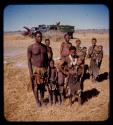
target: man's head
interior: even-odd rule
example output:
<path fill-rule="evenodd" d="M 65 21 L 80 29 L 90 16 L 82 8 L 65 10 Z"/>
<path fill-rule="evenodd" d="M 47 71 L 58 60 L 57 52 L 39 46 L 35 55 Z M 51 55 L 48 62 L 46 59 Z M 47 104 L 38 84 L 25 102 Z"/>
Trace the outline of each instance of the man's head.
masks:
<path fill-rule="evenodd" d="M 80 46 L 81 42 L 81 40 L 77 39 L 76 42 L 76 46 Z"/>
<path fill-rule="evenodd" d="M 50 39 L 45 39 L 45 43 L 47 47 L 48 46 L 50 45 Z"/>
<path fill-rule="evenodd" d="M 93 47 L 95 44 L 96 46 L 97 40 L 96 38 L 92 38 L 92 43 Z"/>
<path fill-rule="evenodd" d="M 36 31 L 38 32 L 35 32 L 34 36 L 37 43 L 41 43 L 42 39 L 42 33 L 40 31 Z"/>
<path fill-rule="evenodd" d="M 73 58 L 74 57 L 76 56 L 76 47 L 72 46 L 69 48 L 70 54 Z"/>
<path fill-rule="evenodd" d="M 54 60 L 51 60 L 50 63 L 50 67 L 53 68 L 54 66 Z"/>
<path fill-rule="evenodd" d="M 70 38 L 69 34 L 65 34 L 64 37 L 65 41 L 68 42 L 69 42 Z"/>

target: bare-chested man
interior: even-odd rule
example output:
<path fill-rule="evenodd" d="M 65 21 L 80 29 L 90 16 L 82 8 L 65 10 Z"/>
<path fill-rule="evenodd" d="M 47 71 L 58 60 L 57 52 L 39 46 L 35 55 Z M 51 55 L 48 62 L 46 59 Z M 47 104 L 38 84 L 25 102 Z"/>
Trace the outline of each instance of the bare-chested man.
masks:
<path fill-rule="evenodd" d="M 50 46 L 50 39 L 45 39 L 45 44 L 47 47 L 48 58 L 49 62 L 53 59 L 53 52 L 51 47 Z"/>
<path fill-rule="evenodd" d="M 27 52 L 28 60 L 28 64 L 30 76 L 31 81 L 33 88 L 34 95 L 38 106 L 41 106 L 43 102 L 44 92 L 45 88 L 44 81 L 46 73 L 47 68 L 48 66 L 48 62 L 47 47 L 43 44 L 41 43 L 42 39 L 42 33 L 39 31 L 38 30 L 35 34 L 35 43 L 34 43 L 28 47 Z"/>
<path fill-rule="evenodd" d="M 69 34 L 65 34 L 64 37 L 65 41 L 63 42 L 62 43 L 60 49 L 60 53 L 61 59 L 65 61 L 66 58 L 69 54 L 69 48 L 73 45 L 69 42 L 70 38 Z"/>

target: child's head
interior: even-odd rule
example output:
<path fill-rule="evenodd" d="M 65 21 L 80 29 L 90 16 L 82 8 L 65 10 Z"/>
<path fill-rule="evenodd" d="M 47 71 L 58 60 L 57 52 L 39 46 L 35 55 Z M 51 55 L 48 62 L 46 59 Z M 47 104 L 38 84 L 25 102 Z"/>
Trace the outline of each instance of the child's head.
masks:
<path fill-rule="evenodd" d="M 95 44 L 96 46 L 97 40 L 96 38 L 92 38 L 92 43 L 93 47 Z"/>
<path fill-rule="evenodd" d="M 82 60 L 83 59 L 79 58 L 77 60 L 77 65 L 81 65 L 82 64 Z"/>
<path fill-rule="evenodd" d="M 53 68 L 54 66 L 54 60 L 51 60 L 50 63 L 50 67 Z"/>
<path fill-rule="evenodd" d="M 64 69 L 68 69 L 68 63 L 67 62 L 63 62 L 65 63 L 61 64 L 61 67 Z"/>
<path fill-rule="evenodd" d="M 48 46 L 50 45 L 50 39 L 45 39 L 45 43 L 47 47 Z"/>
<path fill-rule="evenodd" d="M 87 52 L 87 47 L 83 47 L 82 50 L 83 52 Z"/>
<path fill-rule="evenodd" d="M 68 42 L 69 42 L 70 38 L 69 34 L 67 32 L 64 36 L 65 41 Z"/>
<path fill-rule="evenodd" d="M 81 42 L 81 41 L 82 40 L 78 39 L 74 42 L 76 42 L 76 46 L 80 46 Z"/>
<path fill-rule="evenodd" d="M 69 48 L 70 54 L 73 58 L 76 54 L 76 47 L 72 46 Z"/>
<path fill-rule="evenodd" d="M 103 50 L 103 46 L 101 44 L 100 46 L 99 44 L 98 49 L 99 52 Z"/>

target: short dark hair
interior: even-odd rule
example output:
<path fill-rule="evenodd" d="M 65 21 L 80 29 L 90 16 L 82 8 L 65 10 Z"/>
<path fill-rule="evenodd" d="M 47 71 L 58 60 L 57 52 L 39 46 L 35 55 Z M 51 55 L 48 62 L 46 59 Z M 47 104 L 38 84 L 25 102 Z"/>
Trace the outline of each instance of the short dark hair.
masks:
<path fill-rule="evenodd" d="M 83 47 L 82 49 L 87 49 L 87 47 Z"/>
<path fill-rule="evenodd" d="M 53 58 L 52 60 L 49 61 L 51 62 L 55 63 L 54 62 Z"/>
<path fill-rule="evenodd" d="M 93 38 L 91 39 L 97 41 L 97 39 L 95 38 Z"/>
<path fill-rule="evenodd" d="M 78 38 L 76 41 L 77 44 L 77 42 L 81 42 L 80 38 L 79 40 Z"/>
<path fill-rule="evenodd" d="M 75 50 L 76 52 L 76 47 L 74 46 L 72 46 L 68 49 L 71 50 Z"/>
<path fill-rule="evenodd" d="M 63 66 L 63 67 L 68 65 L 68 64 L 65 60 L 61 66 Z"/>
<path fill-rule="evenodd" d="M 50 41 L 49 37 L 48 39 L 45 39 L 45 43 L 47 41 Z"/>
<path fill-rule="evenodd" d="M 42 37 L 42 33 L 40 31 L 36 31 L 34 34 L 34 36 L 35 38 L 37 34 L 40 34 Z"/>
<path fill-rule="evenodd" d="M 67 32 L 65 35 L 64 33 L 64 39 L 66 36 L 70 36 L 69 35 Z"/>

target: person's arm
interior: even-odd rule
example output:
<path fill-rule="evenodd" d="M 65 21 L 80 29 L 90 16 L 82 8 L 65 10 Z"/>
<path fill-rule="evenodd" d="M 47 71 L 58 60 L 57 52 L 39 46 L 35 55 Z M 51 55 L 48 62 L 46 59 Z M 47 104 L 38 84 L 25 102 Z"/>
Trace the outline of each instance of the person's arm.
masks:
<path fill-rule="evenodd" d="M 55 67 L 55 74 L 56 72 L 55 77 L 56 82 L 57 81 L 58 75 L 57 69 Z"/>
<path fill-rule="evenodd" d="M 52 48 L 50 48 L 51 53 L 51 57 L 53 60 L 53 53 Z"/>
<path fill-rule="evenodd" d="M 31 60 L 32 56 L 31 45 L 29 48 L 28 46 L 27 52 L 28 64 L 29 71 L 31 79 L 33 76 L 33 72 Z"/>
<path fill-rule="evenodd" d="M 90 58 L 91 56 L 91 48 L 90 46 L 88 50 L 87 57 L 85 58 Z"/>
<path fill-rule="evenodd" d="M 47 47 L 45 46 L 46 53 L 44 55 L 45 63 L 44 61 L 45 65 L 44 63 L 45 67 L 48 67 L 49 66 L 48 59 Z"/>
<path fill-rule="evenodd" d="M 63 44 L 62 42 L 60 49 L 60 56 L 61 56 L 63 48 Z"/>
<path fill-rule="evenodd" d="M 84 72 L 84 64 L 82 64 L 82 73 L 81 78 L 83 78 Z"/>
<path fill-rule="evenodd" d="M 50 74 L 50 67 L 48 65 L 47 72 L 47 84 L 49 82 Z"/>
<path fill-rule="evenodd" d="M 103 52 L 102 50 L 101 57 L 101 61 L 103 58 Z"/>

